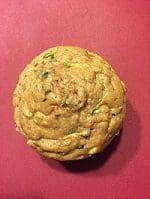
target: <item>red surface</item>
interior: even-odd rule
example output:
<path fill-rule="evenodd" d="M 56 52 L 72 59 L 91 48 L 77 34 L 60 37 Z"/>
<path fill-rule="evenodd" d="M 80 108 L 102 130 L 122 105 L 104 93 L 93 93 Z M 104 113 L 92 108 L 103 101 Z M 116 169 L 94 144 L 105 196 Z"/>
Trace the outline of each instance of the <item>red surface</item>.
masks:
<path fill-rule="evenodd" d="M 1 98 L 0 108 L 0 199 L 45 199 L 49 198 L 54 199 L 136 199 L 150 198 L 150 105 L 150 67 L 149 63 L 150 51 L 150 1 L 148 0 L 83 0 L 31 0 L 0 0 L 0 100 Z M 32 148 L 27 147 L 24 138 L 15 131 L 13 119 L 13 111 L 11 102 L 12 98 L 12 93 L 15 87 L 19 74 L 27 63 L 36 55 L 47 48 L 60 44 L 69 45 L 77 45 L 99 53 L 109 61 L 114 67 L 126 84 L 128 91 L 128 106 L 127 115 L 122 134 L 102 155 L 97 155 L 92 159 L 73 163 L 63 164 L 55 161 L 42 159 Z"/>

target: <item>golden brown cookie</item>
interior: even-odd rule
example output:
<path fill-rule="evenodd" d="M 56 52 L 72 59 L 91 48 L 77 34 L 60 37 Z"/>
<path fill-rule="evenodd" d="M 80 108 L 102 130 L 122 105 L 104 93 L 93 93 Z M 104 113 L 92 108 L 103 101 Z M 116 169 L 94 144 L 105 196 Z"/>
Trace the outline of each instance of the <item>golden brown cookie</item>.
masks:
<path fill-rule="evenodd" d="M 35 58 L 26 67 L 20 76 L 18 84 L 14 92 L 13 103 L 15 110 L 15 120 L 17 128 L 27 139 L 27 144 L 37 149 L 44 156 L 62 161 L 82 159 L 102 151 L 118 133 L 122 125 L 125 114 L 125 88 L 123 83 L 116 74 L 109 64 L 100 56 L 78 47 L 62 46 L 58 46 L 45 51 Z"/>

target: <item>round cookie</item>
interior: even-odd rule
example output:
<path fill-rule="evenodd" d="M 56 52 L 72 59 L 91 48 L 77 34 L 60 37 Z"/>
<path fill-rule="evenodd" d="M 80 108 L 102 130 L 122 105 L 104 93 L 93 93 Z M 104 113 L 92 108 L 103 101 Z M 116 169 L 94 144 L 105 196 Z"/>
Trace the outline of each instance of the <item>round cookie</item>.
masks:
<path fill-rule="evenodd" d="M 112 68 L 103 58 L 96 54 L 92 53 L 87 50 L 78 47 L 64 46 L 58 46 L 45 51 L 33 59 L 26 67 L 19 77 L 19 81 L 13 95 L 13 103 L 15 111 L 15 119 L 17 130 L 23 134 L 27 140 L 27 144 L 35 148 L 44 156 L 62 161 L 82 159 L 104 150 L 104 149 L 119 132 L 125 116 L 126 103 L 125 105 L 125 87 L 123 83 Z"/>

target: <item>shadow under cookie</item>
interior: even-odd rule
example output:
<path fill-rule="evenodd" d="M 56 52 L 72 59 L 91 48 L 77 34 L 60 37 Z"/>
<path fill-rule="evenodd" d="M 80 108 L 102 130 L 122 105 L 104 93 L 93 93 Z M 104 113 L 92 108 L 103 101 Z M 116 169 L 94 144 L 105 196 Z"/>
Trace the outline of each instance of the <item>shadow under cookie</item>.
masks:
<path fill-rule="evenodd" d="M 129 101 L 127 103 L 127 113 L 125 121 L 123 128 L 118 136 L 116 136 L 112 142 L 110 144 L 104 151 L 104 152 L 94 155 L 90 158 L 84 159 L 85 160 L 72 161 L 60 162 L 42 157 L 43 161 L 45 162 L 51 167 L 60 171 L 68 171 L 74 173 L 89 173 L 90 171 L 90 175 L 92 175 L 96 177 L 101 176 L 112 174 L 116 174 L 122 170 L 132 159 L 137 152 L 138 148 L 140 145 L 140 130 L 141 132 L 140 118 L 137 112 Z M 96 171 L 97 172 L 92 172 L 92 171 Z"/>

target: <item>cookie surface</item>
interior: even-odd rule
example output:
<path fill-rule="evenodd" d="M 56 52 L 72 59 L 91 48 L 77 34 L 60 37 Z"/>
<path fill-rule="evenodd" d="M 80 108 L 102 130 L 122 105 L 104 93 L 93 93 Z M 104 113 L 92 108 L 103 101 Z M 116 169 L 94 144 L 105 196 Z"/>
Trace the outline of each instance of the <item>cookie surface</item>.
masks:
<path fill-rule="evenodd" d="M 15 111 L 15 119 L 17 130 L 23 134 L 27 140 L 27 144 L 35 148 L 43 155 L 47 157 L 56 159 L 61 161 L 82 159 L 104 150 L 104 149 L 118 133 L 122 125 L 125 114 L 125 88 L 123 83 L 116 74 L 109 64 L 102 58 L 98 55 L 78 47 L 62 46 L 58 46 L 45 51 L 35 58 L 26 67 L 19 77 L 19 81 L 13 95 L 13 103 Z"/>

